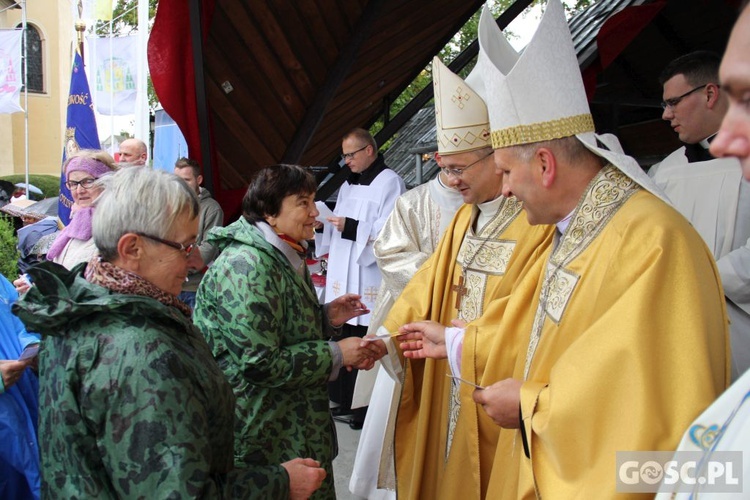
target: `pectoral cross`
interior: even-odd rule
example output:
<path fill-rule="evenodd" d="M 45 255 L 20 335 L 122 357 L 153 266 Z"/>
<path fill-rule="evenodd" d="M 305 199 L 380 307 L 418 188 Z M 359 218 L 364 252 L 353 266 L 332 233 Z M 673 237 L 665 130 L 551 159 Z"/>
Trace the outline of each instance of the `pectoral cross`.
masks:
<path fill-rule="evenodd" d="M 451 289 L 452 291 L 456 292 L 456 301 L 455 306 L 458 311 L 460 310 L 462 299 L 468 293 L 468 289 L 464 285 L 464 276 L 460 276 L 457 284 L 452 286 Z"/>

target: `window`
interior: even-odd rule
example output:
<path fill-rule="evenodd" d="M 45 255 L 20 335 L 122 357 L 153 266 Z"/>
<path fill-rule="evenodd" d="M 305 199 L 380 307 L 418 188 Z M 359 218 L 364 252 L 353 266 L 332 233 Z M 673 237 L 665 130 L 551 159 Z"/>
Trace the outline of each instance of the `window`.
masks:
<path fill-rule="evenodd" d="M 44 93 L 42 38 L 38 29 L 34 26 L 27 23 L 26 43 L 28 44 L 28 50 L 26 54 L 26 59 L 22 61 L 22 76 L 24 71 L 24 66 L 28 61 L 28 72 L 27 76 L 29 92 Z M 17 28 L 23 28 L 20 23 Z M 23 52 L 23 37 L 22 39 L 22 54 Z"/>

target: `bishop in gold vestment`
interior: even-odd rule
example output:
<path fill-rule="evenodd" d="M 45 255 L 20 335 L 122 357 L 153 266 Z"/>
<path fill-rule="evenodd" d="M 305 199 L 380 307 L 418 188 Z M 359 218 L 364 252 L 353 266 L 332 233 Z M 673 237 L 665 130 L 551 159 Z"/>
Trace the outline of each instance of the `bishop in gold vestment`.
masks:
<path fill-rule="evenodd" d="M 394 333 L 403 324 L 427 318 L 447 326 L 456 318 L 471 322 L 483 317 L 485 310 L 493 300 L 508 296 L 515 283 L 551 242 L 553 230 L 550 226 L 530 226 L 516 198 L 500 198 L 501 204 L 494 219 L 476 232 L 472 227 L 479 209 L 468 205 L 460 209 L 437 250 L 412 279 L 394 305 L 383 326 Z M 405 369 L 403 386 L 396 424 L 395 451 L 397 485 L 400 498 L 440 498 L 450 490 L 440 487 L 444 471 L 454 463 L 460 472 L 464 466 L 453 458 L 453 442 L 463 454 L 464 441 L 470 437 L 460 431 L 463 412 L 470 416 L 476 413 L 475 403 L 470 402 L 468 408 L 451 412 L 451 387 L 450 370 L 446 360 L 409 360 Z M 511 338 L 507 346 L 507 377 L 512 373 L 513 361 L 519 345 L 525 345 L 526 339 Z M 476 488 L 478 496 L 479 484 L 466 484 L 466 488 Z M 490 308 L 496 315 L 500 309 Z"/>
<path fill-rule="evenodd" d="M 489 487 L 493 498 L 626 498 L 616 494 L 615 458 L 618 451 L 672 450 L 679 442 L 682 430 L 728 386 L 729 378 L 727 318 L 718 274 L 709 250 L 684 217 L 610 165 L 595 178 L 576 209 L 539 282 L 540 295 L 527 353 L 519 357 L 514 378 L 521 379 L 522 430 L 503 430 Z M 527 443 L 528 457 L 522 447 Z"/>

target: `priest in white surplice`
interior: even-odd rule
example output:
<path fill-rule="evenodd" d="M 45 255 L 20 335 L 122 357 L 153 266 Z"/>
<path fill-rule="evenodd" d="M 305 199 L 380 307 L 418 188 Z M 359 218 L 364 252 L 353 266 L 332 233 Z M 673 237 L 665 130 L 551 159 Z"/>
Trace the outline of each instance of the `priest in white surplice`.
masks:
<path fill-rule="evenodd" d="M 710 52 L 698 51 L 681 56 L 667 65 L 660 76 L 660 82 L 663 86 L 663 119 L 668 121 L 685 145 L 672 153 L 663 161 L 650 169 L 649 174 L 665 192 L 677 210 L 689 220 L 706 242 L 716 259 L 725 293 L 728 312 L 731 320 L 732 379 L 736 380 L 750 365 L 750 185 L 742 181 L 742 172 L 739 160 L 735 158 L 714 158 L 708 151 L 709 143 L 716 134 L 728 107 L 728 97 L 718 83 L 719 56 Z"/>
<path fill-rule="evenodd" d="M 342 140 L 342 156 L 351 173 L 339 190 L 333 217 L 329 217 L 322 233 L 316 235 L 316 255 L 321 256 L 329 253 L 325 297 L 328 302 L 346 293 L 358 293 L 363 303 L 372 311 L 381 285 L 381 276 L 373 251 L 373 243 L 391 212 L 397 199 L 406 189 L 400 176 L 387 167 L 375 141 L 368 131 L 358 128 L 347 133 Z M 356 370 L 349 372 L 343 367 L 339 378 L 329 386 L 331 399 L 338 404 L 341 412 L 350 412 L 352 394 L 356 377 Z M 343 326 L 342 337 L 356 336 L 362 337 L 366 334 L 370 319 L 370 313 L 352 319 Z M 365 409 L 355 411 L 350 421 L 350 427 L 360 429 L 364 421 Z"/>

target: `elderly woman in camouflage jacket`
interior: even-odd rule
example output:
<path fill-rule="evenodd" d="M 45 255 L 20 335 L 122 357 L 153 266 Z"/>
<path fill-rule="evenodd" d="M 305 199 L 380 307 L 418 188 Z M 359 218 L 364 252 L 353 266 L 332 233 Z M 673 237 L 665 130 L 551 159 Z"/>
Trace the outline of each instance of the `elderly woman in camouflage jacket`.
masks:
<path fill-rule="evenodd" d="M 286 463 L 234 469 L 232 459 L 234 400 L 230 386 L 214 361 L 203 337 L 190 321 L 190 309 L 176 298 L 189 268 L 195 264 L 193 250 L 197 232 L 198 202 L 194 193 L 179 177 L 144 167 L 132 167 L 107 178 L 107 188 L 98 202 L 93 221 L 93 237 L 100 256 L 69 271 L 49 261 L 29 270 L 34 284 L 14 309 L 29 328 L 43 334 L 40 356 L 40 440 L 44 498 L 304 498 L 320 485 L 325 473 L 313 460 L 297 459 Z"/>
<path fill-rule="evenodd" d="M 351 318 L 368 312 L 356 294 L 346 294 L 324 306 L 319 304 L 305 261 L 306 241 L 314 237 L 313 225 L 319 212 L 313 203 L 317 185 L 312 175 L 301 166 L 279 165 L 261 170 L 251 184 L 243 200 L 243 218 L 227 227 L 213 229 L 208 238 L 222 252 L 204 276 L 198 291 L 194 321 L 204 334 L 219 365 L 227 376 L 237 398 L 235 430 L 235 465 L 272 464 L 296 456 L 306 456 L 318 460 L 327 473 L 326 480 L 312 498 L 335 498 L 332 461 L 336 454 L 336 436 L 328 402 L 327 382 L 336 378 L 342 365 L 366 369 L 387 351 L 382 341 L 369 342 L 356 338 L 328 341 L 338 327 Z"/>

